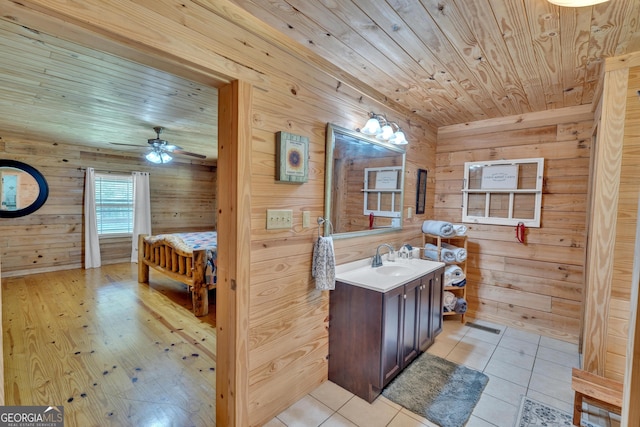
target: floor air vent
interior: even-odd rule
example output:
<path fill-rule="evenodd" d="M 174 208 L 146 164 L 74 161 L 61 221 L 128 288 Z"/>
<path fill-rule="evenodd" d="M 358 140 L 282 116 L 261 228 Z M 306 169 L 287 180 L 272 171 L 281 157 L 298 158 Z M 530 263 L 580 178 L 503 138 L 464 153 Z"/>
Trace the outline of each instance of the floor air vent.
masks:
<path fill-rule="evenodd" d="M 500 334 L 501 330 L 481 325 L 471 322 L 466 322 L 466 326 L 472 327 L 478 329 L 485 331 L 490 332 L 497 334 Z"/>

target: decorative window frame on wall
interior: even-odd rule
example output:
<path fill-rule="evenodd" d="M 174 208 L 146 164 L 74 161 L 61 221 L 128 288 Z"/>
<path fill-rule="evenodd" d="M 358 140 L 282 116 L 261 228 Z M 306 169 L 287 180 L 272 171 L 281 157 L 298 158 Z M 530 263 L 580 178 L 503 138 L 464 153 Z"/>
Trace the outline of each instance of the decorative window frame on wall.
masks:
<path fill-rule="evenodd" d="M 520 222 L 529 227 L 540 227 L 544 163 L 544 158 L 529 158 L 524 159 L 470 162 L 465 162 L 464 173 L 462 216 L 462 222 L 471 223 L 517 226 Z"/>

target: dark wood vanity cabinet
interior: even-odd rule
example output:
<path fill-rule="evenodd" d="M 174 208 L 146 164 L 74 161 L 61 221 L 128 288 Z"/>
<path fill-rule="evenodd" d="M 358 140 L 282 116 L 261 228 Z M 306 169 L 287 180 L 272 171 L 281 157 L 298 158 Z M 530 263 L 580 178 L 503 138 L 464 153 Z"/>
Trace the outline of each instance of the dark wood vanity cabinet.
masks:
<path fill-rule="evenodd" d="M 369 402 L 373 401 L 387 384 L 422 352 L 432 344 L 435 337 L 442 329 L 442 277 L 444 269 L 440 269 L 384 293 L 336 281 L 336 289 L 330 293 L 329 344 L 329 380 L 350 391 Z"/>

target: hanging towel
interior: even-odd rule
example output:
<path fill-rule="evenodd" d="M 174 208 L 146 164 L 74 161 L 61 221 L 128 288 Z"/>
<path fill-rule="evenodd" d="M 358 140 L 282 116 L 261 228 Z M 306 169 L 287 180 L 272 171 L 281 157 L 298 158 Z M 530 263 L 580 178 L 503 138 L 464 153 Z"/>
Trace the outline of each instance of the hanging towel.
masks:
<path fill-rule="evenodd" d="M 431 234 L 444 237 L 450 237 L 455 235 L 456 233 L 452 224 L 448 222 L 443 221 L 429 220 L 423 221 L 422 230 L 423 233 Z"/>
<path fill-rule="evenodd" d="M 333 241 L 331 236 L 326 237 L 319 237 L 314 245 L 312 267 L 312 275 L 315 279 L 316 290 L 335 290 L 335 259 Z"/>
<path fill-rule="evenodd" d="M 445 268 L 444 275 L 444 282 L 445 286 L 449 286 L 454 283 L 457 283 L 465 279 L 465 275 L 461 267 L 454 265 L 450 265 Z"/>

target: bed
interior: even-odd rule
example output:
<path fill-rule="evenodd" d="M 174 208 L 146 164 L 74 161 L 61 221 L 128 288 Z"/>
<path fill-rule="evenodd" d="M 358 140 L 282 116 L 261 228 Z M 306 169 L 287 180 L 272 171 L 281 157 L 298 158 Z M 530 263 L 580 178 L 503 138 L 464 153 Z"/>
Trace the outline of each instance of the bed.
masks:
<path fill-rule="evenodd" d="M 149 267 L 163 274 L 188 286 L 192 296 L 193 311 L 196 316 L 204 316 L 208 314 L 208 290 L 216 288 L 217 238 L 217 233 L 214 231 L 166 234 L 152 236 L 144 235 L 138 235 L 138 283 L 149 283 Z"/>

